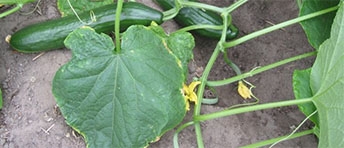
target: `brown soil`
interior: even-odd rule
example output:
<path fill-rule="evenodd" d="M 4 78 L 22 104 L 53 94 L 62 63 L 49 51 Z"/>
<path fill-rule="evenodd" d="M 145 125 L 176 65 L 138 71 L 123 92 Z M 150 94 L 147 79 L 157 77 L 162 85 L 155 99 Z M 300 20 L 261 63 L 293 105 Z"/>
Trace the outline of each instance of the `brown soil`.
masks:
<path fill-rule="evenodd" d="M 9 148 L 25 147 L 30 148 L 44 148 L 48 147 L 65 148 L 81 148 L 86 147 L 82 137 L 74 132 L 64 121 L 63 117 L 59 112 L 51 90 L 51 83 L 56 70 L 71 58 L 70 50 L 64 49 L 47 52 L 37 59 L 33 60 L 38 54 L 25 54 L 14 51 L 4 40 L 6 36 L 30 24 L 54 18 L 59 17 L 56 6 L 55 1 L 43 0 L 39 3 L 41 15 L 37 11 L 28 15 L 16 13 L 1 19 L 0 20 L 0 78 L 4 95 L 4 106 L 0 113 L 0 147 Z M 236 115 L 218 119 L 202 122 L 203 138 L 206 147 L 236 147 L 288 134 L 306 117 L 295 106 L 291 106 Z M 313 50 L 308 43 L 303 31 L 300 25 L 294 25 L 252 40 L 228 50 L 229 57 L 245 72 L 249 71 L 259 66 L 263 66 L 280 60 Z M 233 13 L 233 21 L 240 29 L 240 36 L 269 26 L 273 23 L 277 23 L 297 17 L 298 8 L 295 0 L 272 1 L 262 0 L 249 1 L 249 2 Z M 292 74 L 295 69 L 303 69 L 311 66 L 314 60 L 310 58 L 288 64 L 246 79 L 257 87 L 253 91 L 262 103 L 286 100 L 294 98 L 292 90 Z M 195 36 L 197 46 L 194 50 L 195 58 L 190 64 L 190 77 L 199 74 L 205 66 L 216 44 L 216 41 Z M 236 92 L 236 84 L 216 88 L 219 95 L 219 103 L 215 105 L 203 105 L 201 113 L 208 113 L 221 110 L 232 105 L 245 102 Z M 277 147 L 317 147 L 317 140 L 314 135 L 310 135 L 280 143 Z M 234 76 L 234 72 L 220 58 L 215 65 L 209 78 L 213 81 Z M 184 148 L 197 147 L 194 128 L 190 127 L 182 131 L 179 136 L 180 146 Z M 150 147 L 173 147 L 172 139 L 173 130 L 163 135 L 159 141 Z M 212 1 L 208 0 L 208 3 L 221 6 L 228 6 L 234 0 L 218 0 Z M 168 33 L 179 27 L 172 21 L 162 24 Z M 21 11 L 28 11 L 34 8 L 35 4 L 28 4 Z M 192 117 L 192 111 L 190 111 L 184 121 L 190 121 Z M 301 129 L 307 129 L 312 128 L 312 124 L 308 122 Z M 146 4 L 158 8 L 148 0 L 142 0 Z"/>

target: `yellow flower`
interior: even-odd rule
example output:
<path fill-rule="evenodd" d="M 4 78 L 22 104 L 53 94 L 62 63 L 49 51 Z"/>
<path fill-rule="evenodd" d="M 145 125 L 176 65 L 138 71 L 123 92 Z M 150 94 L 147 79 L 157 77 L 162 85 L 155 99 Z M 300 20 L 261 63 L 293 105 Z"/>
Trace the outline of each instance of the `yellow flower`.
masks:
<path fill-rule="evenodd" d="M 250 96 L 253 96 L 251 90 L 242 82 L 244 81 L 239 81 L 238 84 L 238 92 L 242 98 L 243 97 L 245 99 L 249 99 L 253 98 Z"/>
<path fill-rule="evenodd" d="M 202 82 L 199 81 L 195 81 L 193 82 L 188 86 L 184 84 L 183 85 L 183 92 L 186 105 L 186 110 L 190 110 L 189 108 L 190 104 L 189 106 L 189 101 L 191 102 L 195 102 L 193 103 L 197 104 L 197 96 L 195 92 L 194 91 L 194 90 L 197 86 L 198 85 Z"/>

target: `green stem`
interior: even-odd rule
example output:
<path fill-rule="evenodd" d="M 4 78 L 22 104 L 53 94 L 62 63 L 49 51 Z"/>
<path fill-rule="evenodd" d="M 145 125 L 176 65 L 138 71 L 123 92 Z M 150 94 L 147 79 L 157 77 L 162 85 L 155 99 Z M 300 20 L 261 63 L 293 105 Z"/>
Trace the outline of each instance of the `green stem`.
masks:
<path fill-rule="evenodd" d="M 201 78 L 201 83 L 199 87 L 198 88 L 197 96 L 198 98 L 198 102 L 202 102 L 204 92 L 207 79 L 209 75 L 211 69 L 218 56 L 220 52 L 220 44 L 218 44 L 215 49 L 205 69 Z M 200 124 L 199 122 L 196 122 L 194 126 L 195 126 L 195 130 L 197 142 L 199 148 L 203 148 L 204 146 L 203 142 L 201 129 Z M 203 103 L 197 103 L 195 106 L 194 112 L 194 116 L 196 116 L 200 115 L 201 105 Z"/>
<path fill-rule="evenodd" d="M 213 11 L 216 12 L 221 13 L 225 10 L 222 8 L 220 8 L 215 6 L 202 3 L 197 2 L 185 1 L 179 1 L 182 6 L 184 7 L 184 6 L 197 8 L 201 8 L 207 10 Z"/>
<path fill-rule="evenodd" d="M 228 42 L 224 43 L 224 47 L 227 48 L 233 47 L 247 41 L 257 37 L 265 34 L 282 28 L 299 22 L 315 17 L 331 12 L 336 10 L 340 7 L 339 6 L 336 6 L 329 8 L 306 15 L 278 24 L 261 30 L 251 33 L 238 39 Z"/>
<path fill-rule="evenodd" d="M 267 140 L 252 144 L 241 147 L 242 148 L 254 148 L 261 147 L 265 146 L 270 145 L 287 137 L 288 137 L 287 140 L 293 139 L 296 138 L 307 135 L 315 133 L 314 132 L 313 128 L 308 130 L 296 133 L 290 136 L 288 135 L 275 138 Z"/>
<path fill-rule="evenodd" d="M 295 56 L 278 62 L 262 67 L 258 68 L 246 73 L 244 73 L 240 75 L 226 79 L 222 80 L 214 81 L 208 81 L 207 84 L 209 86 L 220 86 L 230 84 L 232 83 L 240 80 L 260 73 L 285 64 L 298 60 L 312 56 L 316 55 L 317 52 L 315 51 L 313 52 L 311 52 Z"/>
<path fill-rule="evenodd" d="M 232 5 L 225 9 L 224 13 L 230 14 L 228 13 L 230 13 L 239 7 L 249 1 L 247 0 L 240 0 L 236 2 Z"/>
<path fill-rule="evenodd" d="M 163 12 L 163 21 L 166 21 L 172 19 L 178 14 L 178 10 L 175 8 L 173 8 L 169 10 Z"/>
<path fill-rule="evenodd" d="M 194 116 L 194 121 L 196 122 L 208 120 L 223 117 L 238 114 L 243 113 L 260 110 L 286 106 L 297 105 L 301 104 L 308 103 L 312 102 L 312 98 L 304 98 L 306 99 L 301 99 L 276 102 L 270 103 L 262 104 L 251 106 L 244 107 L 221 111 L 202 115 Z"/>
<path fill-rule="evenodd" d="M 195 129 L 196 137 L 198 148 L 204 148 L 204 145 L 202 135 L 201 127 L 199 122 L 198 122 L 194 124 Z"/>
<path fill-rule="evenodd" d="M 163 13 L 163 21 L 165 21 L 169 20 L 173 18 L 177 15 L 179 11 L 182 7 L 180 3 L 180 0 L 174 0 L 174 2 L 175 6 L 171 9 L 164 12 Z"/>
<path fill-rule="evenodd" d="M 0 14 L 0 18 L 2 18 L 15 12 L 21 9 L 23 5 L 24 4 L 17 4 L 16 7 L 13 8 Z"/>
<path fill-rule="evenodd" d="M 225 62 L 233 69 L 236 74 L 236 75 L 240 75 L 241 73 L 241 71 L 239 67 L 228 58 L 227 50 L 224 50 L 223 57 Z"/>
<path fill-rule="evenodd" d="M 220 30 L 224 27 L 222 26 L 206 25 L 191 25 L 193 26 L 188 26 L 180 29 L 174 32 L 176 33 L 185 32 L 198 29 L 211 29 Z"/>
<path fill-rule="evenodd" d="M 116 53 L 120 53 L 121 49 L 120 40 L 120 18 L 123 5 L 123 0 L 118 0 L 117 3 L 116 13 L 115 18 L 116 16 L 115 21 L 115 27 L 114 25 L 115 29 L 114 27 L 115 31 L 115 39 L 116 47 L 115 51 Z"/>
<path fill-rule="evenodd" d="M 201 83 L 198 89 L 197 96 L 197 102 L 201 102 L 195 105 L 194 114 L 194 116 L 196 116 L 200 115 L 202 101 L 206 83 L 210 72 L 221 50 L 222 52 L 224 49 L 222 45 L 225 41 L 226 37 L 227 27 L 224 27 L 222 31 L 222 35 L 215 49 L 206 66 L 202 76 L 200 80 L 201 80 Z M 199 148 L 203 148 L 204 146 L 202 136 L 201 127 L 199 122 L 195 122 L 195 130 L 197 141 L 198 146 Z M 228 26 L 228 15 L 230 14 L 224 14 L 222 15 L 223 21 L 223 26 Z"/>
<path fill-rule="evenodd" d="M 296 0 L 297 2 L 298 8 L 301 9 L 302 5 L 302 0 Z"/>
<path fill-rule="evenodd" d="M 173 140 L 174 148 L 179 148 L 178 139 L 178 135 L 180 131 L 181 131 L 187 127 L 192 125 L 195 123 L 192 121 L 187 123 L 186 123 L 179 127 L 178 128 L 175 132 L 173 138 Z"/>

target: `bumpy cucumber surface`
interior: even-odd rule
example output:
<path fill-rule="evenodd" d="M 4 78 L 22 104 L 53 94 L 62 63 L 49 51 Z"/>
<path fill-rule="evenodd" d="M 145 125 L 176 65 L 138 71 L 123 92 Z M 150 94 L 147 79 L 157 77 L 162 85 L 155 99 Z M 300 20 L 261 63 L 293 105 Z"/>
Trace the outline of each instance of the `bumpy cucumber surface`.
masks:
<path fill-rule="evenodd" d="M 182 26 L 187 26 L 203 24 L 208 25 L 221 25 L 223 24 L 221 16 L 214 12 L 206 10 L 199 9 L 197 8 L 185 7 L 180 10 L 178 14 L 174 19 L 179 24 Z M 222 34 L 222 30 L 208 29 L 199 29 L 194 31 L 196 33 L 202 36 L 212 38 L 218 39 L 220 38 Z M 175 0 L 155 0 L 155 1 L 162 9 L 167 10 L 171 9 L 175 6 L 174 1 Z M 226 40 L 227 39 L 231 39 L 235 38 L 238 34 L 238 29 L 232 24 L 228 27 L 227 32 Z M 197 1 L 195 0 L 189 0 L 192 1 Z"/>
<path fill-rule="evenodd" d="M 63 41 L 67 36 L 70 33 L 74 30 L 85 25 L 79 21 L 76 16 L 68 16 L 57 19 L 39 23 L 34 25 L 28 26 L 14 33 L 11 37 L 9 42 L 11 47 L 21 52 L 28 53 L 32 53 L 45 51 L 64 47 Z M 162 22 L 163 14 L 159 11 L 151 8 L 140 3 L 132 2 L 127 2 L 123 4 L 123 9 L 122 9 L 120 26 L 122 31 L 126 29 L 130 26 L 135 24 L 148 25 L 153 21 L 159 24 L 163 23 Z M 92 10 L 97 21 L 91 23 L 87 25 L 93 28 L 98 32 L 109 33 L 114 30 L 114 24 L 116 9 L 116 4 L 111 4 Z M 90 12 L 86 12 L 79 15 L 80 18 L 85 22 L 92 22 Z"/>

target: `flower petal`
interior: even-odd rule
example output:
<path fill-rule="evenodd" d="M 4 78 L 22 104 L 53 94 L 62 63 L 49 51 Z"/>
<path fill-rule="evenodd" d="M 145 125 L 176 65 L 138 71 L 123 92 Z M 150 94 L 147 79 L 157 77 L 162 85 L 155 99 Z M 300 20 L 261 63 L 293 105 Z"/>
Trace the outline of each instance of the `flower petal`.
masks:
<path fill-rule="evenodd" d="M 244 81 L 239 81 L 238 84 L 238 92 L 242 98 L 243 97 L 245 99 L 251 98 L 251 92 L 249 88 L 242 82 Z"/>
<path fill-rule="evenodd" d="M 196 87 L 197 86 L 202 82 L 199 81 L 195 81 L 193 82 L 189 85 L 189 89 L 192 93 Z"/>

